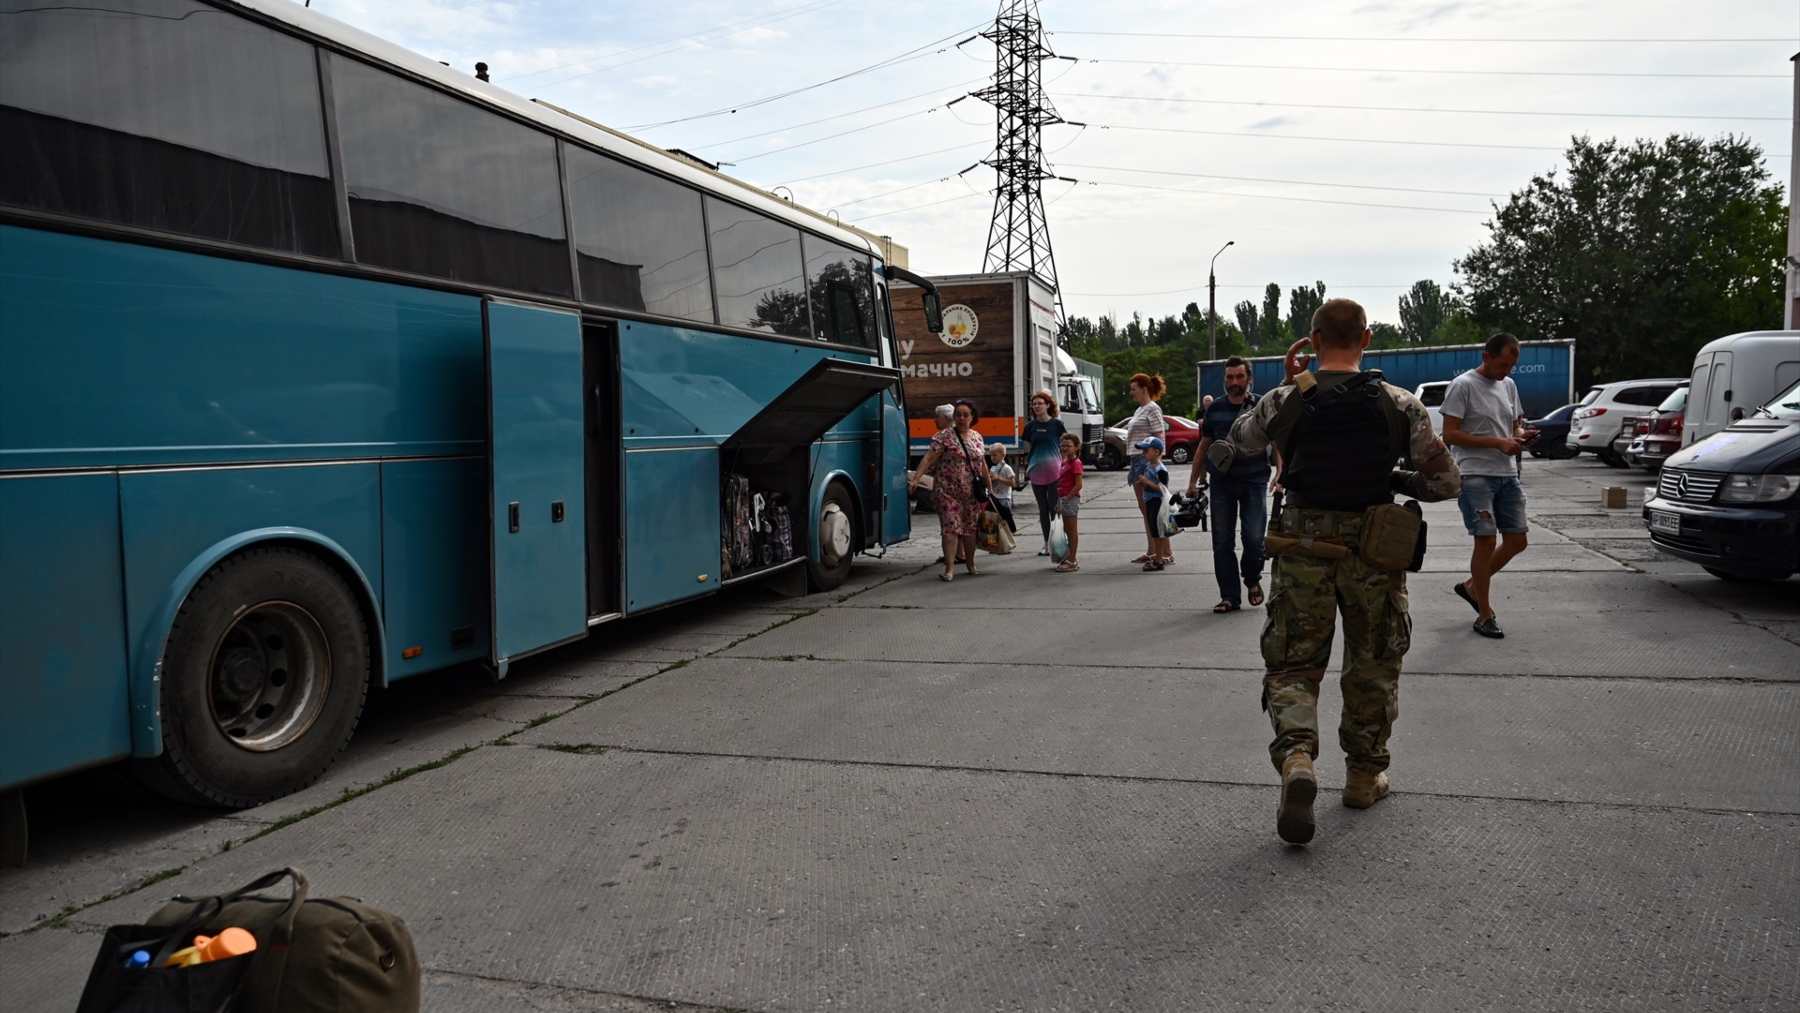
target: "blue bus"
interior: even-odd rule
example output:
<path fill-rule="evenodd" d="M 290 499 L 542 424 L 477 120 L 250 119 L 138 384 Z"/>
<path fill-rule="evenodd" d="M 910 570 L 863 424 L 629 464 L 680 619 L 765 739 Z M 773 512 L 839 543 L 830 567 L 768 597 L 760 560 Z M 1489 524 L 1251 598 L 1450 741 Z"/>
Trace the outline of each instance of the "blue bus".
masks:
<path fill-rule="evenodd" d="M 187 802 L 243 808 L 316 780 L 353 733 L 368 690 L 470 661 L 493 666 L 589 636 L 605 636 L 605 624 L 776 573 L 826 589 L 844 580 L 857 553 L 908 538 L 907 431 L 887 282 L 929 283 L 887 264 L 866 237 L 645 144 L 488 85 L 283 0 L 111 0 L 95 7 L 5 2 L 0 10 L 0 570 L 0 793 L 64 772 L 130 757 L 152 786 Z"/>

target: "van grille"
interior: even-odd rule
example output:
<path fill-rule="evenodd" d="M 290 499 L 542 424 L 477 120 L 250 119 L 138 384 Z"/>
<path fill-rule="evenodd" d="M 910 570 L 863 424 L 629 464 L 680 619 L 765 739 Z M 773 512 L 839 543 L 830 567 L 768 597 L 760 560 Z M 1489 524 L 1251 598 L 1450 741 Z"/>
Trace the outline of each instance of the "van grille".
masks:
<path fill-rule="evenodd" d="M 1662 498 L 1686 502 L 1703 503 L 1712 502 L 1725 478 L 1724 474 L 1665 468 L 1660 475 L 1657 494 Z"/>
<path fill-rule="evenodd" d="M 1083 424 L 1082 437 L 1084 445 L 1092 445 L 1102 443 L 1104 439 L 1104 424 L 1090 423 Z"/>

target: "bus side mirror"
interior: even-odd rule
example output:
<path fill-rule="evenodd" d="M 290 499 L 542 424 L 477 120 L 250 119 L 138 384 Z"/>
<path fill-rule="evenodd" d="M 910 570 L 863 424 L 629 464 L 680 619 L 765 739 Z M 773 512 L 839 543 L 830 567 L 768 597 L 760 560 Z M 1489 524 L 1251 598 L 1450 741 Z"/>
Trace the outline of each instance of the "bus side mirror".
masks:
<path fill-rule="evenodd" d="M 944 328 L 940 296 L 936 289 L 925 289 L 922 294 L 922 308 L 926 321 L 927 329 L 933 334 L 941 334 Z"/>

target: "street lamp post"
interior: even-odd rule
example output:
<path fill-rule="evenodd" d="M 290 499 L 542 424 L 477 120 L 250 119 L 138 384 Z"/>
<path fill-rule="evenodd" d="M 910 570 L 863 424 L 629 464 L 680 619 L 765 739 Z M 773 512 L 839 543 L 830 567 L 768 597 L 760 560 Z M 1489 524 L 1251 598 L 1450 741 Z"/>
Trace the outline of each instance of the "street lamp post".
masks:
<path fill-rule="evenodd" d="M 1216 279 L 1213 268 L 1218 256 L 1228 248 L 1234 245 L 1236 241 L 1228 241 L 1213 256 L 1209 264 L 1209 277 L 1208 282 L 1209 296 L 1208 317 L 1209 333 L 1208 356 L 1209 360 L 1217 360 L 1216 333 Z"/>

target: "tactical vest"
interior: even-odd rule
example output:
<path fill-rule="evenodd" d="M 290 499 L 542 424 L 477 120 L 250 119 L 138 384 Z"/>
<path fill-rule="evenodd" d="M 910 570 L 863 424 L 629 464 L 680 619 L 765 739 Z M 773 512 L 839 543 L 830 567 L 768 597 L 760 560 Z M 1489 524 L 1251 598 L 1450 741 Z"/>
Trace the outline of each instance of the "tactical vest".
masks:
<path fill-rule="evenodd" d="M 1320 384 L 1307 391 L 1291 393 L 1277 416 L 1275 441 L 1284 462 L 1282 484 L 1293 496 L 1293 506 L 1342 511 L 1361 511 L 1371 506 L 1394 502 L 1390 482 L 1396 463 L 1409 449 L 1404 415 L 1383 388 L 1381 372 L 1370 370 L 1331 385 Z"/>

